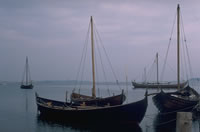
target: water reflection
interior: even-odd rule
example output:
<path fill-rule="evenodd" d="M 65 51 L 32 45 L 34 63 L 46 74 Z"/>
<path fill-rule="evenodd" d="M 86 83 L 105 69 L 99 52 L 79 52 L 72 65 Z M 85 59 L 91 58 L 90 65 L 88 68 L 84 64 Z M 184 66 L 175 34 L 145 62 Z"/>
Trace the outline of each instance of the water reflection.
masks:
<path fill-rule="evenodd" d="M 38 126 L 42 125 L 44 127 L 46 126 L 47 128 L 51 127 L 55 129 L 58 128 L 58 127 L 66 130 L 67 129 L 73 131 L 71 130 L 86 132 L 98 132 L 107 131 L 111 132 L 112 131 L 135 132 L 142 132 L 142 130 L 139 125 L 135 124 L 118 124 L 110 122 L 111 123 L 107 122 L 91 122 L 77 123 L 68 122 L 67 120 L 63 120 L 47 117 L 40 115 L 38 115 L 37 120 Z"/>
<path fill-rule="evenodd" d="M 153 123 L 154 131 L 157 132 L 175 132 L 176 130 L 176 114 L 172 113 L 174 114 L 169 114 L 165 115 L 161 114 L 157 114 L 154 119 Z"/>

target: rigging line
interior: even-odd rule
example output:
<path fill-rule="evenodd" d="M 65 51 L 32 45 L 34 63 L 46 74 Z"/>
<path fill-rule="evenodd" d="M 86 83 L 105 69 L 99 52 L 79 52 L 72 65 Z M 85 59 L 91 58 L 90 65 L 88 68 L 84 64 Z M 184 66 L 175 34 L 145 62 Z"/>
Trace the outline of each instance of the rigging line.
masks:
<path fill-rule="evenodd" d="M 150 74 L 151 70 L 152 69 L 154 68 L 151 68 L 155 66 L 153 66 L 156 60 L 154 56 L 151 60 L 154 60 L 149 62 L 154 62 L 150 64 L 150 63 L 143 69 L 151 69 L 147 71 L 149 72 L 147 74 L 142 76 L 144 80 L 145 84 L 146 83 L 148 79 L 148 75 Z M 145 74 L 145 73 L 144 72 L 144 74 Z M 149 76 L 149 78 L 150 78 L 150 77 Z"/>
<path fill-rule="evenodd" d="M 100 92 L 99 87 L 100 85 L 97 84 L 100 83 L 99 78 L 98 68 L 98 64 L 97 59 L 98 57 L 96 52 L 94 52 L 95 55 L 94 56 L 95 60 L 94 58 L 95 62 L 95 69 L 96 75 L 95 73 L 96 77 L 95 75 L 96 79 L 96 85 L 95 83 L 96 87 L 98 85 L 97 90 L 98 88 L 97 92 L 98 90 L 98 95 L 100 98 Z M 96 42 L 94 45 L 94 50 L 99 48 L 96 47 L 97 43 Z M 95 37 L 95 33 L 93 32 L 94 33 L 94 37 Z M 96 38 L 95 41 L 97 41 Z M 94 31 L 94 28 L 93 29 Z"/>
<path fill-rule="evenodd" d="M 150 68 L 150 69 L 147 75 L 148 75 L 147 78 L 148 81 L 151 76 L 152 71 L 153 73 L 153 68 L 155 64 L 155 60 L 156 62 L 155 58 L 154 61 Z M 149 77 L 148 78 L 148 76 L 149 76 Z"/>
<path fill-rule="evenodd" d="M 187 58 L 188 56 L 189 67 L 189 71 L 191 75 L 189 76 L 193 77 L 193 73 L 191 65 L 190 58 L 187 45 L 186 37 L 184 27 L 182 13 L 181 15 L 181 19 L 183 32 L 184 36 L 184 40 L 186 48 Z"/>
<path fill-rule="evenodd" d="M 153 60 L 153 63 L 150 64 L 150 63 L 144 69 L 152 69 L 153 66 L 152 65 L 154 65 L 154 62 L 155 62 L 155 58 L 153 57 L 151 60 Z M 147 76 L 149 75 L 150 70 L 148 70 L 148 73 L 146 75 L 143 75 L 144 76 L 144 82 L 145 80 L 147 81 L 148 80 Z M 152 62 L 152 61 L 151 61 Z M 144 73 L 145 74 L 145 73 Z M 146 77 L 145 76 L 146 76 Z M 146 79 L 145 79 L 146 78 Z"/>
<path fill-rule="evenodd" d="M 142 80 L 145 80 L 145 78 L 143 74 L 142 76 L 139 72 L 138 74 L 134 79 L 134 81 L 141 77 Z M 152 67 L 152 63 L 148 63 L 144 68 L 145 69 L 149 69 Z M 153 61 L 154 64 L 155 58 L 156 57 L 154 57 L 149 60 L 154 60 Z M 152 61 L 149 61 L 151 62 L 152 62 Z M 147 78 L 146 79 L 147 81 Z M 150 68 L 149 68 L 149 67 L 150 67 Z"/>
<path fill-rule="evenodd" d="M 150 75 L 152 79 L 154 78 L 156 80 L 155 76 L 156 76 L 155 72 L 156 74 L 156 59 L 155 57 L 154 63 L 152 68 L 151 73 Z M 153 76 L 154 77 L 152 77 L 152 76 Z"/>
<path fill-rule="evenodd" d="M 22 81 L 21 83 L 22 85 L 25 78 L 26 66 L 25 64 L 24 71 L 22 77 Z"/>
<path fill-rule="evenodd" d="M 78 79 L 81 68 L 82 63 L 84 54 L 85 52 L 84 53 L 86 46 L 87 48 L 88 40 L 89 32 L 90 28 L 90 24 L 89 22 L 88 31 L 87 32 L 85 41 L 82 53 L 81 58 L 80 65 L 79 63 L 78 71 L 76 76 L 76 80 L 74 89 L 72 90 L 75 90 L 78 82 Z"/>
<path fill-rule="evenodd" d="M 95 30 L 94 29 L 94 34 L 96 38 L 96 43 L 99 55 L 102 69 L 103 70 L 103 74 L 106 84 L 108 82 L 107 79 L 104 65 L 103 64 L 101 53 L 100 48 L 98 41 L 98 38 L 96 28 L 94 28 Z M 109 96 L 110 96 L 110 92 L 109 85 L 105 85 L 107 86 Z"/>
<path fill-rule="evenodd" d="M 79 74 L 81 74 L 81 76 L 83 73 L 82 74 L 80 73 L 81 71 L 81 66 L 83 65 L 84 67 L 85 61 L 87 50 L 88 45 L 87 47 L 88 43 L 89 37 L 90 26 L 90 22 L 89 24 L 88 31 L 87 32 L 84 46 L 82 53 L 81 60 L 79 65 L 78 72 L 76 76 L 76 81 L 74 90 L 75 90 L 77 85 L 78 81 Z M 82 83 L 82 75 L 81 77 L 80 79 L 81 79 L 80 86 L 79 90 L 81 87 Z"/>
<path fill-rule="evenodd" d="M 181 30 L 182 40 L 181 38 L 182 42 L 182 48 L 183 52 L 184 64 L 185 67 L 182 68 L 185 68 L 186 76 L 187 81 L 188 79 L 188 73 L 187 68 L 188 70 L 187 65 L 185 54 L 185 45 L 184 41 L 185 37 L 184 33 L 184 29 L 182 17 L 181 18 L 181 26 L 182 26 Z M 184 72 L 183 71 L 183 73 L 184 73 Z"/>
<path fill-rule="evenodd" d="M 102 46 L 105 53 L 110 66 L 111 66 L 111 69 L 116 80 L 117 80 L 117 84 L 118 84 L 120 90 L 122 90 L 122 89 L 119 84 L 118 81 L 117 77 L 115 73 L 112 65 L 107 53 L 105 48 L 103 44 L 99 34 L 97 30 L 96 29 L 97 33 L 98 38 L 99 36 L 100 43 Z M 94 26 L 96 27 L 95 23 Z"/>
<path fill-rule="evenodd" d="M 186 51 L 185 46 L 184 39 L 182 39 L 183 46 L 182 47 L 183 52 L 184 66 L 183 68 L 185 68 L 186 76 L 187 81 L 188 79 L 188 69 L 187 71 L 188 67 L 186 60 L 186 54 L 185 56 L 186 52 L 185 54 Z M 181 30 L 182 32 L 183 32 L 183 30 Z M 183 33 L 182 33 L 182 34 L 183 34 Z"/>
<path fill-rule="evenodd" d="M 86 46 L 86 49 L 85 54 L 83 60 L 83 65 L 80 79 L 81 79 L 80 85 L 80 89 L 81 89 L 83 81 L 83 78 L 85 70 L 85 66 L 86 64 L 85 65 L 86 61 L 87 56 L 86 58 L 87 54 L 87 47 L 89 46 Z"/>
<path fill-rule="evenodd" d="M 173 35 L 174 27 L 176 20 L 176 18 L 177 14 L 175 13 L 174 21 L 173 24 L 171 32 L 170 37 L 168 44 L 167 50 L 164 62 L 163 68 L 161 74 L 160 81 L 163 81 L 164 73 L 166 65 L 168 54 L 171 43 L 172 35 Z"/>
<path fill-rule="evenodd" d="M 180 68 L 181 72 L 180 75 L 182 72 L 181 78 L 184 78 L 185 75 L 184 70 L 185 68 L 183 63 L 184 61 L 183 62 L 184 58 L 184 57 L 181 53 L 180 56 L 181 67 Z M 182 49 L 183 51 L 183 46 L 180 46 Z M 183 54 L 184 54 L 184 53 L 183 52 Z"/>
<path fill-rule="evenodd" d="M 191 64 L 189 52 L 188 47 L 186 42 L 185 41 L 186 51 L 188 59 L 189 65 L 190 76 L 193 77 L 193 73 Z"/>
<path fill-rule="evenodd" d="M 31 82 L 32 84 L 31 78 L 30 67 L 28 62 L 27 66 L 28 64 L 28 71 L 29 75 L 28 73 L 29 80 L 28 78 L 30 84 Z"/>
<path fill-rule="evenodd" d="M 182 27 L 184 36 L 184 42 L 186 43 L 184 43 L 186 47 L 186 51 L 188 59 L 189 64 L 189 68 L 190 76 L 193 77 L 193 73 L 191 65 L 189 53 L 187 44 L 186 37 L 184 29 L 183 21 L 182 18 L 183 19 L 181 14 L 181 19 L 182 21 L 181 20 L 182 24 L 183 28 Z"/>

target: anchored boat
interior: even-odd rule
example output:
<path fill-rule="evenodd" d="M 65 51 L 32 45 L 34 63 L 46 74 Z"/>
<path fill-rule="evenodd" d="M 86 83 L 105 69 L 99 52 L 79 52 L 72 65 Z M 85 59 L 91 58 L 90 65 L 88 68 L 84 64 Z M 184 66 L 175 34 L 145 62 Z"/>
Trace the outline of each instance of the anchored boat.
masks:
<path fill-rule="evenodd" d="M 178 84 L 177 88 L 178 90 L 174 92 L 164 92 L 161 88 L 161 92 L 157 94 L 153 97 L 153 101 L 155 105 L 159 110 L 159 111 L 163 113 L 165 112 L 169 112 L 188 111 L 192 111 L 199 101 L 200 98 L 198 92 L 197 92 L 192 88 L 188 85 L 187 87 L 183 88 L 179 87 L 181 86 L 180 83 L 180 8 L 178 4 L 177 9 L 177 80 Z"/>
<path fill-rule="evenodd" d="M 21 87 L 23 89 L 32 89 L 33 87 L 32 80 L 31 82 L 30 70 L 28 62 L 28 57 L 26 57 L 26 61 L 25 68 L 22 81 L 21 84 L 20 88 Z"/>

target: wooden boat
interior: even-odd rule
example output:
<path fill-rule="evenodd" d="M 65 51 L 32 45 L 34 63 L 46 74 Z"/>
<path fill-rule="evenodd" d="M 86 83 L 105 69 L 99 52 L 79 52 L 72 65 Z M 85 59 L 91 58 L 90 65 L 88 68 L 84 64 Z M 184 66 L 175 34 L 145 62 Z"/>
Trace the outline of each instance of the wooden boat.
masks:
<path fill-rule="evenodd" d="M 30 70 L 28 62 L 28 57 L 26 57 L 26 61 L 25 68 L 22 81 L 21 84 L 20 88 L 21 87 L 23 89 L 32 89 L 33 87 L 33 86 L 30 75 Z"/>
<path fill-rule="evenodd" d="M 156 83 L 148 82 L 144 83 L 144 82 L 139 83 L 134 81 L 133 80 L 132 84 L 134 87 L 135 88 L 161 88 L 165 89 L 163 88 L 170 89 L 177 89 L 178 85 L 177 83 L 168 82 L 164 83 L 160 83 L 154 82 Z M 185 88 L 183 87 L 187 86 L 188 82 L 186 81 L 182 83 L 180 83 L 180 88 Z"/>
<path fill-rule="evenodd" d="M 199 101 L 199 95 L 195 90 L 188 86 L 187 87 L 178 91 L 174 92 L 170 92 L 166 93 L 163 91 L 160 92 L 160 93 L 153 97 L 153 101 L 156 106 L 159 110 L 159 111 L 163 113 L 166 112 L 170 112 L 187 111 L 192 111 L 195 106 L 196 106 Z"/>
<path fill-rule="evenodd" d="M 177 53 L 178 51 L 177 58 L 177 74 L 178 90 L 175 92 L 168 92 L 168 93 L 161 90 L 161 92 L 157 94 L 153 97 L 153 101 L 155 105 L 159 110 L 159 111 L 163 113 L 166 112 L 175 112 L 173 113 L 180 111 L 191 111 L 196 106 L 199 101 L 200 98 L 198 93 L 193 89 L 189 86 L 188 86 L 185 88 L 181 89 L 180 84 L 180 55 L 179 48 L 180 48 L 179 44 L 180 34 L 179 30 L 180 30 L 179 24 L 180 20 L 180 8 L 178 4 L 177 11 Z"/>
<path fill-rule="evenodd" d="M 79 93 L 75 93 L 74 90 L 71 95 L 71 101 L 77 104 L 80 104 L 85 103 L 87 105 L 108 105 L 106 104 L 113 105 L 119 105 L 123 103 L 125 101 L 126 97 L 124 94 L 123 90 L 122 89 L 122 93 L 118 95 L 102 98 L 103 97 L 96 97 L 96 92 L 95 75 L 95 62 L 94 58 L 95 60 L 94 53 L 94 46 L 93 29 L 93 22 L 92 15 L 90 20 L 91 30 L 91 41 L 92 57 L 92 71 L 93 83 L 92 92 L 92 96 L 84 95 Z"/>
<path fill-rule="evenodd" d="M 72 93 L 71 96 L 72 101 L 76 104 L 81 104 L 85 103 L 87 105 L 96 105 L 101 106 L 108 105 L 108 104 L 112 106 L 115 105 L 119 105 L 123 103 L 125 101 L 126 97 L 122 91 L 122 94 L 118 95 L 114 95 L 109 97 L 103 98 L 98 98 L 100 97 L 94 98 L 90 96 L 83 95 L 75 93 Z"/>
<path fill-rule="evenodd" d="M 107 106 L 96 106 L 78 105 L 74 104 L 71 102 L 64 102 L 47 99 L 39 97 L 37 93 L 36 94 L 36 100 L 38 111 L 41 113 L 39 114 L 47 117 L 58 118 L 61 120 L 65 120 L 68 122 L 84 123 L 85 122 L 97 122 L 99 123 L 104 122 L 108 122 L 112 123 L 116 122 L 120 123 L 132 123 L 139 124 L 142 120 L 145 114 L 147 107 L 148 103 L 147 96 L 147 92 L 145 95 L 144 99 L 143 99 L 139 101 L 127 104 L 111 106 L 105 105 Z"/>
<path fill-rule="evenodd" d="M 132 81 L 132 86 L 134 86 L 134 88 L 161 88 L 172 89 L 176 89 L 178 86 L 178 84 L 173 82 L 159 82 L 159 74 L 158 59 L 158 53 L 156 54 L 156 58 L 154 62 L 156 62 L 156 67 L 157 71 L 156 78 L 157 78 L 156 82 L 146 82 L 146 78 L 144 82 L 140 82 Z M 183 81 L 185 82 L 180 83 L 180 87 L 183 88 L 189 83 L 187 81 Z"/>

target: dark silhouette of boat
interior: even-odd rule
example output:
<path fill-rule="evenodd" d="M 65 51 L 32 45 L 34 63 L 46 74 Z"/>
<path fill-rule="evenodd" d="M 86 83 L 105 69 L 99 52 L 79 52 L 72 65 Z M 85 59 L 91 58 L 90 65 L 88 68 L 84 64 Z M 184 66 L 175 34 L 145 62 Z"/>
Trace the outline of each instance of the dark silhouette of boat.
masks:
<path fill-rule="evenodd" d="M 25 68 L 22 81 L 21 84 L 20 88 L 21 87 L 23 89 L 32 89 L 33 87 L 32 80 L 31 82 L 30 70 L 28 62 L 28 57 L 26 57 L 26 61 Z"/>
<path fill-rule="evenodd" d="M 92 96 L 84 95 L 79 93 L 75 93 L 74 90 L 71 95 L 71 101 L 75 103 L 76 104 L 83 104 L 83 103 L 87 105 L 100 105 L 98 106 L 107 105 L 111 105 L 111 106 L 115 105 L 119 105 L 123 103 L 125 101 L 126 97 L 122 89 L 122 93 L 118 95 L 115 95 L 107 97 L 96 97 L 96 86 L 95 82 L 96 84 L 95 75 L 95 68 L 94 45 L 93 28 L 93 22 L 92 15 L 90 19 L 91 33 L 91 44 L 92 60 L 92 75 L 93 81 L 92 79 L 93 84 L 92 89 Z"/>
<path fill-rule="evenodd" d="M 124 92 L 121 92 L 123 93 L 119 95 L 115 95 L 104 98 L 100 98 L 98 97 L 94 98 L 90 96 L 83 95 L 75 93 L 73 93 L 71 94 L 71 98 L 73 102 L 73 103 L 78 104 L 82 104 L 84 103 L 86 105 L 94 105 L 101 106 L 108 105 L 112 106 L 114 105 L 118 105 L 122 104 L 125 101 L 126 97 L 124 94 Z"/>
<path fill-rule="evenodd" d="M 70 102 L 64 102 L 47 99 L 39 97 L 37 93 L 36 94 L 36 99 L 37 107 L 39 112 L 41 116 L 51 117 L 52 119 L 56 118 L 60 118 L 60 120 L 66 119 L 69 122 L 81 123 L 86 122 L 96 122 L 100 123 L 102 122 L 115 123 L 113 122 L 122 123 L 128 123 L 139 124 L 142 120 L 145 114 L 147 107 L 148 103 L 147 96 L 147 91 L 144 98 L 142 100 L 135 102 L 121 105 L 109 106 L 108 105 L 104 106 L 97 106 L 77 105 Z"/>
<path fill-rule="evenodd" d="M 153 97 L 153 101 L 156 106 L 159 110 L 159 111 L 163 113 L 168 112 L 188 111 L 192 111 L 195 106 L 196 106 L 199 101 L 199 94 L 193 89 L 188 86 L 187 87 L 178 91 L 165 93 L 163 90 L 160 93 Z"/>
<path fill-rule="evenodd" d="M 177 11 L 177 53 L 178 51 L 177 58 L 177 78 L 178 86 L 177 88 L 178 90 L 174 92 L 164 92 L 162 89 L 161 92 L 157 94 L 153 97 L 153 101 L 155 105 L 159 110 L 159 111 L 163 113 L 167 112 L 171 112 L 188 111 L 192 111 L 199 101 L 200 98 L 198 92 L 197 92 L 192 88 L 188 85 L 186 88 L 182 88 L 181 90 L 180 83 L 180 53 L 179 48 L 180 48 L 179 44 L 180 34 L 180 29 L 179 25 L 180 21 L 180 8 L 178 4 Z"/>

